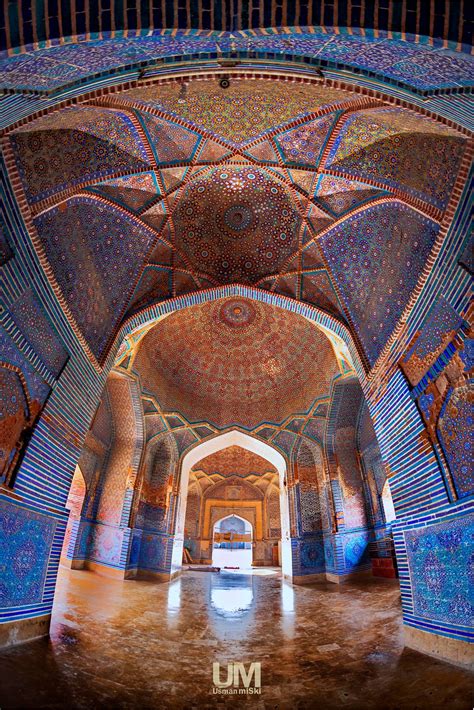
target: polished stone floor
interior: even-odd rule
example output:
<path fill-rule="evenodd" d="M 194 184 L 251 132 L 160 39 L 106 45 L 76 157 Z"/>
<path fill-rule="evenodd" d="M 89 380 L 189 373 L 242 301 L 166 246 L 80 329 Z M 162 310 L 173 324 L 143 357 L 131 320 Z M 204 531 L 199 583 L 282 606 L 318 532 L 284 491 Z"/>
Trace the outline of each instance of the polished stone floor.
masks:
<path fill-rule="evenodd" d="M 0 654 L 0 708 L 10 708 L 135 708 L 139 709 L 241 707 L 278 709 L 303 708 L 318 710 L 347 709 L 374 710 L 465 710 L 472 708 L 472 676 L 466 671 L 403 648 L 399 591 L 396 581 L 371 579 L 338 586 L 330 583 L 296 588 L 283 583 L 278 573 L 265 569 L 250 575 L 231 571 L 218 574 L 188 571 L 170 585 L 141 581 L 119 582 L 86 572 L 61 570 L 50 640 L 35 641 Z M 227 662 L 261 662 L 261 695 L 226 696 L 213 694 L 212 663 L 221 663 L 223 681 Z"/>

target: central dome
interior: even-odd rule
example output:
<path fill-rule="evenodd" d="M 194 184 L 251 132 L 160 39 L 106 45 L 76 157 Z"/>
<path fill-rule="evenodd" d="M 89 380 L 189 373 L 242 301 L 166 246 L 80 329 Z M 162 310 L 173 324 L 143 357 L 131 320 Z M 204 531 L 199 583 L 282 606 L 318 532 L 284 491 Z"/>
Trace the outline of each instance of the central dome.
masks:
<path fill-rule="evenodd" d="M 174 211 L 175 237 L 176 246 L 199 272 L 225 283 L 236 281 L 253 284 L 261 277 L 275 273 L 297 247 L 301 219 L 288 188 L 266 170 L 250 167 L 223 166 L 204 171 L 187 185 Z"/>
<path fill-rule="evenodd" d="M 240 297 L 229 297 L 210 303 L 193 306 L 171 314 L 150 330 L 141 342 L 133 365 L 145 390 L 155 396 L 165 411 L 179 412 L 192 422 L 207 421 L 220 428 L 235 424 L 252 428 L 264 422 L 280 422 L 292 414 L 306 412 L 316 398 L 328 395 L 332 378 L 339 372 L 331 344 L 323 333 L 303 317 L 274 306 Z"/>

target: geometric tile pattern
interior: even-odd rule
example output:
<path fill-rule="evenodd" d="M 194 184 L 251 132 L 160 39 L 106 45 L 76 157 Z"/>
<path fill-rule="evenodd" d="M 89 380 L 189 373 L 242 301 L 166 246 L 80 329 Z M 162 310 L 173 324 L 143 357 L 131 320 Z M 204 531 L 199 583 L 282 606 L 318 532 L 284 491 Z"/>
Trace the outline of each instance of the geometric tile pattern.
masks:
<path fill-rule="evenodd" d="M 214 454 L 212 454 L 200 460 L 194 467 L 194 469 L 201 471 L 210 476 L 214 474 L 225 477 L 237 474 L 243 477 L 253 474 L 260 475 L 270 472 L 276 473 L 276 468 L 265 459 L 238 446 L 230 446 Z"/>
<path fill-rule="evenodd" d="M 50 372 L 57 376 L 63 367 L 68 357 L 52 325 L 48 320 L 44 311 L 31 289 L 26 289 L 10 308 L 11 315 L 17 326 L 33 349 L 41 359 Z"/>
<path fill-rule="evenodd" d="M 349 311 L 357 333 L 363 344 L 370 363 L 374 364 L 403 312 L 433 245 L 438 229 L 435 223 L 397 202 L 388 202 L 347 218 L 342 225 L 322 237 L 321 244 L 333 275 Z"/>
<path fill-rule="evenodd" d="M 228 166 L 222 169 L 217 168 L 198 176 L 186 185 L 173 216 L 175 224 L 175 245 L 189 260 L 194 270 L 221 283 L 254 283 L 265 276 L 279 271 L 289 257 L 297 250 L 301 218 L 294 206 L 292 196 L 287 187 L 272 177 L 270 173 L 261 169 Z"/>
<path fill-rule="evenodd" d="M 9 466 L 14 456 L 22 434 L 28 423 L 30 413 L 23 385 L 18 373 L 4 367 L 0 366 L 0 482 L 4 482 L 8 472 Z"/>
<path fill-rule="evenodd" d="M 383 190 L 374 188 L 369 188 L 367 184 L 358 181 L 340 177 L 322 175 L 318 177 L 314 193 L 315 201 L 327 210 L 339 217 L 354 207 L 364 203 L 374 197 L 381 196 L 385 194 Z"/>
<path fill-rule="evenodd" d="M 144 260 L 156 236 L 152 230 L 134 222 L 127 213 L 117 211 L 111 205 L 102 203 L 91 197 L 75 197 L 68 202 L 69 209 L 54 208 L 36 219 L 37 230 L 58 282 L 76 321 L 97 358 L 102 356 L 114 327 L 129 299 L 128 292 L 138 276 Z M 62 238 L 66 234 L 70 236 L 67 241 Z"/>
<path fill-rule="evenodd" d="M 322 530 L 323 523 L 321 509 L 321 492 L 324 490 L 322 450 L 318 447 L 302 441 L 296 457 L 297 474 L 299 482 L 299 486 L 301 513 L 301 527 L 303 533 L 310 533 Z"/>
<path fill-rule="evenodd" d="M 416 385 L 435 362 L 449 344 L 464 321 L 456 311 L 444 298 L 440 298 L 434 305 L 425 321 L 421 330 L 417 334 L 414 342 L 405 355 L 402 366 L 412 385 Z"/>
<path fill-rule="evenodd" d="M 0 371 L 0 480 L 3 484 L 10 477 L 17 462 L 17 456 L 22 450 L 33 425 L 41 410 L 50 391 L 50 387 L 42 378 L 13 340 L 4 330 L 0 327 L 0 350 L 1 354 Z M 40 342 L 44 335 L 32 330 L 34 342 Z M 25 330 L 29 325 L 25 323 Z M 58 354 L 62 353 L 60 348 Z"/>
<path fill-rule="evenodd" d="M 126 92 L 126 96 L 138 101 L 146 107 L 174 114 L 190 123 L 193 127 L 207 130 L 212 136 L 226 141 L 233 145 L 244 145 L 256 137 L 263 134 L 277 126 L 283 125 L 295 117 L 312 113 L 335 103 L 335 95 L 330 89 L 320 86 L 307 87 L 304 91 L 288 93 L 284 84 L 277 82 L 270 89 L 266 80 L 258 80 L 250 82 L 232 79 L 231 91 L 220 89 L 216 82 L 190 82 L 184 85 L 184 90 L 179 85 L 173 84 L 157 87 L 138 88 Z M 350 99 L 350 92 L 337 92 L 337 100 Z"/>
<path fill-rule="evenodd" d="M 449 392 L 442 409 L 438 423 L 438 434 L 444 451 L 447 458 L 449 467 L 457 493 L 460 498 L 471 495 L 474 491 L 473 466 L 474 437 L 473 418 L 474 390 L 468 385 Z"/>
<path fill-rule="evenodd" d="M 170 315 L 149 331 L 141 341 L 133 368 L 140 376 L 144 390 L 154 395 L 166 411 L 179 411 L 190 422 L 207 420 L 220 428 L 234 423 L 251 428 L 266 421 L 279 422 L 294 412 L 306 412 L 315 397 L 328 394 L 331 380 L 339 372 L 333 350 L 326 337 L 305 319 L 275 307 L 241 298 L 229 298 L 188 308 Z"/>
<path fill-rule="evenodd" d="M 20 350 L 16 343 L 4 329 L 0 327 L 0 349 L 2 362 L 8 365 L 17 371 L 21 373 L 26 383 L 27 389 L 30 399 L 30 413 L 36 415 L 41 409 L 50 391 L 50 387 L 37 371 L 31 364 L 24 353 Z"/>
<path fill-rule="evenodd" d="M 13 506 L 3 500 L 0 503 L 0 557 L 3 569 L 0 585 L 0 605 L 6 608 L 37 603 L 41 602 L 50 550 L 56 526 L 56 522 L 47 516 L 36 513 L 26 508 L 18 506 Z"/>
<path fill-rule="evenodd" d="M 446 127 L 437 125 L 430 119 L 406 113 L 403 109 L 374 109 L 348 117 L 338 134 L 332 148 L 326 165 L 347 175 L 357 176 L 363 179 L 374 179 L 387 186 L 396 187 L 401 184 L 414 195 L 441 208 L 445 207 L 457 174 L 457 168 L 463 149 L 464 139 Z M 420 169 L 420 162 L 425 154 L 430 156 L 429 169 Z"/>
<path fill-rule="evenodd" d="M 362 532 L 349 534 L 343 536 L 343 550 L 345 570 L 348 572 L 361 566 L 369 562 L 369 549 L 368 551 L 369 533 L 366 531 Z"/>
<path fill-rule="evenodd" d="M 112 412 L 114 420 L 114 438 L 103 476 L 102 488 L 99 506 L 97 512 L 97 520 L 108 525 L 116 525 L 120 524 L 127 479 L 132 462 L 133 453 L 136 445 L 136 418 L 132 403 L 132 395 L 130 383 L 124 377 L 113 377 L 108 380 L 107 389 L 112 405 Z"/>
<path fill-rule="evenodd" d="M 101 183 L 96 186 L 88 188 L 90 192 L 104 196 L 135 213 L 146 209 L 161 193 L 156 177 L 152 172 L 145 172 L 134 175 L 118 178 Z"/>
<path fill-rule="evenodd" d="M 13 56 L 5 59 L 0 69 L 7 74 L 7 87 L 38 89 L 54 88 L 76 82 L 91 74 L 108 71 L 134 63 L 156 63 L 156 57 L 177 61 L 190 55 L 208 55 L 255 57 L 255 53 L 273 55 L 278 60 L 303 57 L 329 63 L 343 69 L 357 68 L 360 72 L 423 90 L 468 85 L 473 74 L 468 55 L 446 49 L 441 39 L 420 39 L 414 34 L 429 34 L 430 25 L 441 20 L 441 36 L 447 27 L 455 43 L 464 41 L 467 52 L 470 38 L 467 18 L 461 31 L 459 4 L 443 1 L 452 11 L 438 12 L 443 0 L 428 12 L 412 0 L 406 3 L 409 12 L 387 13 L 385 5 L 380 7 L 376 34 L 361 28 L 360 7 L 355 5 L 353 19 L 349 21 L 350 32 L 331 27 L 346 17 L 351 17 L 352 10 L 347 0 L 337 0 L 336 7 L 328 6 L 324 13 L 325 28 L 308 28 L 303 26 L 318 21 L 322 9 L 312 1 L 311 20 L 307 0 L 297 4 L 284 0 L 280 3 L 265 3 L 251 12 L 247 7 L 248 25 L 240 26 L 243 11 L 236 27 L 234 15 L 218 0 L 213 15 L 218 19 L 215 27 L 225 33 L 209 34 L 209 4 L 199 3 L 202 17 L 195 19 L 193 27 L 204 27 L 204 30 L 180 31 L 175 30 L 187 16 L 179 6 L 154 6 L 154 28 L 170 27 L 173 33 L 160 30 L 140 36 L 132 26 L 131 35 L 62 45 L 56 40 L 47 49 Z M 134 12 L 122 14 L 117 3 L 112 27 L 110 23 L 110 11 L 106 8 L 98 26 L 98 12 L 78 13 L 76 20 L 78 27 L 73 29 L 71 23 L 74 12 L 67 9 L 65 2 L 61 23 L 66 34 L 83 36 L 102 32 L 107 27 L 115 32 L 117 19 L 135 16 Z M 20 44 L 18 11 L 12 11 L 9 41 L 12 37 Z M 245 29 L 254 25 L 258 28 L 278 25 L 288 17 L 288 25 L 303 25 L 295 30 L 277 27 L 271 31 L 260 29 Z M 30 22 L 24 24 L 25 41 L 32 43 L 38 41 Z M 43 16 L 39 16 L 33 29 L 42 28 L 43 38 L 49 41 L 51 29 L 45 30 Z M 149 4 L 142 0 L 141 5 L 145 14 L 139 27 L 149 27 Z M 383 28 L 393 29 L 411 42 L 388 38 Z M 444 47 L 442 52 L 436 51 L 435 44 Z M 409 17 L 410 29 L 405 27 Z"/>
<path fill-rule="evenodd" d="M 91 179 L 96 179 L 113 173 L 140 171 L 147 167 L 147 156 L 135 127 L 127 115 L 102 109 L 90 108 L 74 108 L 34 122 L 28 130 L 22 129 L 12 136 L 19 172 L 22 178 L 27 197 L 34 203 L 52 196 L 56 192 Z"/>
<path fill-rule="evenodd" d="M 25 192 L 36 217 L 36 227 L 49 264 L 75 322 L 97 359 L 101 360 L 124 315 L 173 296 L 230 283 L 248 284 L 311 303 L 349 322 L 370 363 L 374 363 L 408 301 L 435 238 L 438 220 L 449 196 L 466 139 L 451 128 L 402 108 L 370 107 L 363 111 L 359 105 L 370 101 L 355 94 L 319 84 L 299 85 L 266 77 L 254 81 L 235 77 L 227 90 L 212 81 L 164 83 L 126 90 L 94 104 L 62 109 L 26 124 L 11 134 L 10 145 Z M 433 155 L 430 171 L 419 171 L 420 155 Z M 62 234 L 73 234 L 72 250 L 62 251 Z M 372 293 L 367 309 L 360 296 L 369 283 Z M 409 272 L 400 285 L 399 269 Z M 395 195 L 400 202 L 384 202 Z"/>
<path fill-rule="evenodd" d="M 135 526 L 142 527 L 146 530 L 165 531 L 166 515 L 169 503 L 169 494 L 171 490 L 173 477 L 176 465 L 176 453 L 172 443 L 172 437 L 165 436 L 156 443 L 150 444 L 147 453 L 147 464 L 142 482 Z"/>
<path fill-rule="evenodd" d="M 336 382 L 329 416 L 326 439 L 328 459 L 332 482 L 337 483 L 341 493 L 341 505 L 343 512 L 343 522 L 346 529 L 365 527 L 367 522 L 365 498 L 362 485 L 362 477 L 357 450 L 356 431 L 357 420 L 360 408 L 364 400 L 362 391 L 358 380 L 354 378 Z"/>
<path fill-rule="evenodd" d="M 278 146 L 287 164 L 302 167 L 308 166 L 313 167 L 317 166 L 320 158 L 321 152 L 327 140 L 334 123 L 335 119 L 334 115 L 329 114 L 317 120 L 305 124 L 280 135 L 276 140 Z"/>
<path fill-rule="evenodd" d="M 472 563 L 472 546 L 473 524 L 468 515 L 456 520 L 451 520 L 407 531 L 405 533 L 411 576 L 417 582 L 413 586 L 414 610 L 419 616 L 442 622 L 470 626 L 474 610 L 472 605 L 474 586 Z"/>

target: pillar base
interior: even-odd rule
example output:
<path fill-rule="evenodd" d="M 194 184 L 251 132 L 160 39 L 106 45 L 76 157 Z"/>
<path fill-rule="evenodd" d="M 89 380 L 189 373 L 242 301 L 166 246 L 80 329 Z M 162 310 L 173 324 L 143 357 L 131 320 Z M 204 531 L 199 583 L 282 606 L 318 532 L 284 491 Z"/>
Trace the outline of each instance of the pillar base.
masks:
<path fill-rule="evenodd" d="M 432 656 L 441 660 L 474 670 L 473 645 L 463 640 L 446 637 L 431 633 L 412 627 L 404 626 L 404 637 L 406 646 L 422 653 Z"/>
<path fill-rule="evenodd" d="M 163 583 L 171 581 L 180 575 L 182 570 L 178 569 L 171 573 L 159 572 L 155 572 L 151 570 L 146 570 L 138 569 L 135 579 L 140 580 L 149 581 L 153 581 L 159 583 Z"/>
<path fill-rule="evenodd" d="M 73 567 L 73 569 L 83 569 L 91 571 L 99 575 L 115 579 L 125 579 L 126 574 L 125 570 L 112 567 L 96 562 L 89 560 L 85 560 L 83 567 Z"/>
<path fill-rule="evenodd" d="M 51 613 L 37 617 L 17 620 L 0 624 L 0 647 L 3 648 L 33 640 L 41 637 L 48 636 L 49 632 L 51 617 Z"/>
<path fill-rule="evenodd" d="M 326 582 L 326 575 L 323 571 L 323 573 L 316 573 L 305 575 L 293 575 L 290 580 L 293 584 L 298 585 L 302 585 L 316 583 Z"/>
<path fill-rule="evenodd" d="M 326 573 L 325 577 L 327 581 L 338 584 L 359 579 L 369 578 L 373 578 L 372 572 L 371 568 L 366 570 L 361 570 L 353 572 L 346 574 L 339 575 L 331 573 Z"/>
<path fill-rule="evenodd" d="M 75 570 L 81 570 L 86 569 L 86 561 L 82 559 L 66 559 L 65 562 L 61 561 L 61 565 L 67 568 Z"/>

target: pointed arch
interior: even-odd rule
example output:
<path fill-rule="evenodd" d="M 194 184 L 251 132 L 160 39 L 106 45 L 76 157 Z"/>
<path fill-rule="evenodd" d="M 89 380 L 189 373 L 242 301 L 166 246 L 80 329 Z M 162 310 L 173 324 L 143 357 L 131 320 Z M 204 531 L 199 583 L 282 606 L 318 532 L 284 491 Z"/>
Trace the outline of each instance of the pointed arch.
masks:
<path fill-rule="evenodd" d="M 185 454 L 181 462 L 181 469 L 179 475 L 179 494 L 175 524 L 175 532 L 173 546 L 171 572 L 173 576 L 181 571 L 184 537 L 184 526 L 186 515 L 186 509 L 189 475 L 192 467 L 205 457 L 231 446 L 238 446 L 265 459 L 275 466 L 279 474 L 280 494 L 280 505 L 282 548 L 282 572 L 284 576 L 291 579 L 293 575 L 289 518 L 289 507 L 286 478 L 287 466 L 285 459 L 282 454 L 269 444 L 238 430 L 231 430 L 206 440 L 196 445 Z"/>

